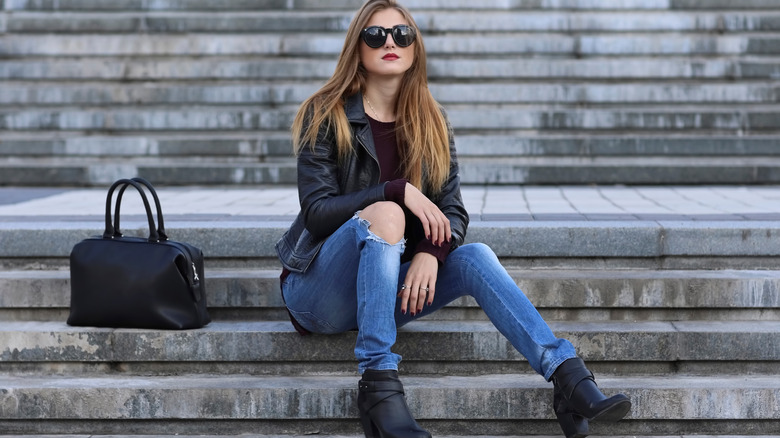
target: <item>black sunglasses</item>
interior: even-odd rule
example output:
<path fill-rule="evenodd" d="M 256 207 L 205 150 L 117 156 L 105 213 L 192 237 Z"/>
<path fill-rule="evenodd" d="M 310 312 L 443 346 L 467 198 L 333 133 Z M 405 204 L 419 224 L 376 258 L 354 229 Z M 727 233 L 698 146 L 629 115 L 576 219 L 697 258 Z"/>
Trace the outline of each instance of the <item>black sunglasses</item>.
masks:
<path fill-rule="evenodd" d="M 399 47 L 408 47 L 416 40 L 416 32 L 413 27 L 406 25 L 396 25 L 391 28 L 384 28 L 380 26 L 371 26 L 361 30 L 362 37 L 367 46 L 374 48 L 378 48 L 384 45 L 386 41 L 388 32 Z"/>

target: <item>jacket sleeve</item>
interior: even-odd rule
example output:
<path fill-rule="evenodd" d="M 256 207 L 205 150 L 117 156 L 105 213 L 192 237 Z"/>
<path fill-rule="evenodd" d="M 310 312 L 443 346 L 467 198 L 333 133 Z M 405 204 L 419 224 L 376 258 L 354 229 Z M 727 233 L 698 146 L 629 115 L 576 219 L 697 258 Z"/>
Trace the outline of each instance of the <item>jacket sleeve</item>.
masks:
<path fill-rule="evenodd" d="M 384 184 L 376 184 L 361 190 L 345 194 L 339 184 L 339 176 L 340 172 L 337 149 L 334 138 L 325 127 L 321 127 L 320 132 L 313 148 L 304 145 L 298 156 L 297 167 L 298 188 L 300 203 L 306 229 L 314 236 L 319 239 L 324 239 L 335 231 L 358 211 L 373 203 L 384 200 Z"/>

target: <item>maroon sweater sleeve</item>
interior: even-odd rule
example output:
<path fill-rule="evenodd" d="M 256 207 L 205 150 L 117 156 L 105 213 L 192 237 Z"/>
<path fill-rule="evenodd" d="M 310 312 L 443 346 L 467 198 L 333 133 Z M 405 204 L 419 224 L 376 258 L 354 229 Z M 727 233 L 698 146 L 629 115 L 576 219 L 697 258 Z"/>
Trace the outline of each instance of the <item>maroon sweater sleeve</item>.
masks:
<path fill-rule="evenodd" d="M 446 258 L 449 253 L 451 249 L 451 243 L 446 241 L 441 244 L 441 246 L 437 246 L 432 243 L 430 239 L 422 239 L 418 244 L 415 250 L 415 253 L 425 252 L 435 256 L 441 265 L 445 262 Z"/>
<path fill-rule="evenodd" d="M 385 198 L 386 200 L 394 202 L 402 207 L 406 206 L 404 205 L 405 194 L 405 188 L 408 181 L 407 179 L 396 179 L 390 181 L 385 184 L 384 191 Z"/>

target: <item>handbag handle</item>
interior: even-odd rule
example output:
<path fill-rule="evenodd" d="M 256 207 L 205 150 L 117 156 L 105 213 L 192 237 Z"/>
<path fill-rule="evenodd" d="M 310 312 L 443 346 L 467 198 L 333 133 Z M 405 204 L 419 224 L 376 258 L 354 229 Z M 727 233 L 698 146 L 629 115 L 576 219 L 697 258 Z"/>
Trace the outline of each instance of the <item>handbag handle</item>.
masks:
<path fill-rule="evenodd" d="M 131 185 L 136 188 L 141 196 L 147 215 L 150 233 L 148 239 L 151 242 L 158 242 L 160 239 L 158 232 L 156 229 L 149 202 L 143 189 L 138 182 L 128 179 L 120 179 L 113 184 L 108 191 L 106 203 L 105 228 L 103 238 L 110 239 L 121 236 L 113 226 L 111 219 L 111 207 L 114 190 L 121 185 L 124 187 Z M 119 215 L 119 203 L 117 203 L 116 215 L 117 219 Z"/>
<path fill-rule="evenodd" d="M 164 221 L 160 201 L 156 191 L 151 183 L 145 179 L 139 177 L 135 177 L 130 180 L 140 183 L 145 186 L 151 193 L 156 206 L 157 222 L 157 232 L 161 241 L 168 240 L 168 237 L 164 227 Z M 120 230 L 120 206 L 124 192 L 129 184 L 124 184 L 118 192 L 114 215 L 114 236 L 119 237 L 123 236 Z"/>

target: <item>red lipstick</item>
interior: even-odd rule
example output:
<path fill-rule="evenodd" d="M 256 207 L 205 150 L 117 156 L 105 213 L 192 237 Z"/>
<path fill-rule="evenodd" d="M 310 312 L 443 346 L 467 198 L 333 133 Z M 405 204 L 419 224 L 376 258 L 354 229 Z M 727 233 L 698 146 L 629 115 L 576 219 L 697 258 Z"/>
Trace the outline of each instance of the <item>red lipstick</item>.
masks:
<path fill-rule="evenodd" d="M 392 53 L 388 53 L 381 59 L 386 60 L 395 60 L 399 58 L 396 54 Z"/>

